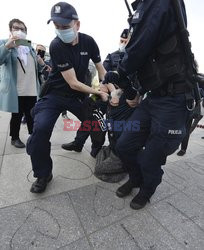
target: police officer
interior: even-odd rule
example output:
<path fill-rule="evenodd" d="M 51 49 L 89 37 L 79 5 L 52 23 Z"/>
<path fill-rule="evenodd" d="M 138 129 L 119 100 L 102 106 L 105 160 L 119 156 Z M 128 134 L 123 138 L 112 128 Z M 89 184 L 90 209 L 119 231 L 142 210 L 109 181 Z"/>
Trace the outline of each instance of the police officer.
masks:
<path fill-rule="evenodd" d="M 117 68 L 118 64 L 123 57 L 124 56 L 125 48 L 126 45 L 128 41 L 128 29 L 124 29 L 121 34 L 120 37 L 119 49 L 112 53 L 109 53 L 103 63 L 104 67 L 105 67 L 106 71 L 113 71 L 117 70 Z"/>
<path fill-rule="evenodd" d="M 85 34 L 78 32 L 80 24 L 76 10 L 73 6 L 65 2 L 59 2 L 52 7 L 51 12 L 51 18 L 48 22 L 53 21 L 55 28 L 56 36 L 50 44 L 50 55 L 52 63 L 52 69 L 47 82 L 47 92 L 38 102 L 33 110 L 34 118 L 34 126 L 33 133 L 29 138 L 27 144 L 27 153 L 31 156 L 32 167 L 34 175 L 37 179 L 32 185 L 30 191 L 34 193 L 42 193 L 46 188 L 47 184 L 52 178 L 52 160 L 50 156 L 51 145 L 49 141 L 56 121 L 62 111 L 67 110 L 71 112 L 82 121 L 84 120 L 83 111 L 82 111 L 84 95 L 88 93 L 99 95 L 103 100 L 107 100 L 107 94 L 101 91 L 95 90 L 84 84 L 85 76 L 88 68 L 88 64 L 90 59 L 94 62 L 98 71 L 100 78 L 104 79 L 105 70 L 102 64 L 98 47 L 93 38 Z"/>
<path fill-rule="evenodd" d="M 174 10 L 171 0 L 136 0 L 132 5 L 135 12 L 132 19 L 131 26 L 132 35 L 126 47 L 126 52 L 117 69 L 118 73 L 112 72 L 108 72 L 105 77 L 105 83 L 112 82 L 124 88 L 127 101 L 130 106 L 139 106 L 135 110 L 130 118 L 131 121 L 137 120 L 140 124 L 140 131 L 124 131 L 117 142 L 116 149 L 121 159 L 128 170 L 129 174 L 129 180 L 116 191 L 116 195 L 120 197 L 124 197 L 130 194 L 133 188 L 139 188 L 139 192 L 130 203 L 131 208 L 136 209 L 140 209 L 145 206 L 162 180 L 163 171 L 161 166 L 165 165 L 167 156 L 173 153 L 178 147 L 185 135 L 185 123 L 189 113 L 186 107 L 186 96 L 191 95 L 191 89 L 188 85 L 186 75 L 186 70 L 183 58 L 184 58 L 183 48 L 179 41 L 178 26 Z M 136 72 L 141 86 L 139 91 L 133 88 L 129 79 L 129 75 Z M 139 98 L 143 93 L 147 93 L 147 97 L 139 103 Z M 180 0 L 182 5 L 183 13 L 186 21 L 185 5 L 182 0 Z"/>

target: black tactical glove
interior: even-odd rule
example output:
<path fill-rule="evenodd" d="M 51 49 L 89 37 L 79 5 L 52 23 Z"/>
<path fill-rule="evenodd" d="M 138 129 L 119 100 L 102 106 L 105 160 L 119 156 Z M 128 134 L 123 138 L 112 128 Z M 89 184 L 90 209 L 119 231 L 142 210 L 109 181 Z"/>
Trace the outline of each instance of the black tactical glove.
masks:
<path fill-rule="evenodd" d="M 119 69 L 119 73 L 116 71 L 108 71 L 105 76 L 103 82 L 103 84 L 107 83 L 111 83 L 115 84 L 124 90 L 124 94 L 127 100 L 132 100 L 136 97 L 137 93 L 137 90 L 134 88 L 133 88 L 130 80 L 125 74 L 122 70 Z"/>
<path fill-rule="evenodd" d="M 118 86 L 124 90 L 124 94 L 126 98 L 126 99 L 131 100 L 132 100 L 136 97 L 137 93 L 137 91 L 134 87 L 133 89 L 132 83 L 131 81 L 125 73 L 120 67 L 119 65 L 117 69 L 120 77 L 119 81 Z"/>
<path fill-rule="evenodd" d="M 117 84 L 118 86 L 119 78 L 120 78 L 118 72 L 116 71 L 108 71 L 105 75 L 104 79 L 102 83 L 104 84 L 109 83 Z"/>
<path fill-rule="evenodd" d="M 129 100 L 133 100 L 136 96 L 138 93 L 138 92 L 134 87 L 133 89 L 132 85 L 127 85 L 129 86 L 124 89 L 124 94 L 127 100 L 128 99 Z"/>
<path fill-rule="evenodd" d="M 119 73 L 116 71 L 108 71 L 105 75 L 104 79 L 102 83 L 104 84 L 109 83 L 115 84 L 121 88 L 123 89 L 129 85 L 131 81 L 130 80 L 122 71 Z"/>
<path fill-rule="evenodd" d="M 120 64 L 119 66 L 118 64 L 117 71 L 120 77 L 119 78 L 118 86 L 123 89 L 127 88 L 131 83 L 131 81 L 128 77 L 128 75 L 120 68 Z"/>

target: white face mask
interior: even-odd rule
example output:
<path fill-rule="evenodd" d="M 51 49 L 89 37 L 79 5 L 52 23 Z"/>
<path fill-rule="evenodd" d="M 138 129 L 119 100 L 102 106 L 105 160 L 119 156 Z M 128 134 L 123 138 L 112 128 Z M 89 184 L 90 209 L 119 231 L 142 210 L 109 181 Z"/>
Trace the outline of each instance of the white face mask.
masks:
<path fill-rule="evenodd" d="M 75 40 L 77 36 L 77 31 L 76 33 L 73 27 L 68 29 L 63 30 L 55 29 L 55 32 L 58 37 L 65 43 L 71 43 Z"/>
<path fill-rule="evenodd" d="M 14 31 L 13 30 L 12 35 L 18 37 L 20 39 L 26 39 L 26 33 L 25 33 L 20 30 L 16 31 Z"/>
<path fill-rule="evenodd" d="M 125 52 L 125 50 L 126 44 L 122 43 L 120 43 L 119 46 L 119 51 L 121 52 Z"/>

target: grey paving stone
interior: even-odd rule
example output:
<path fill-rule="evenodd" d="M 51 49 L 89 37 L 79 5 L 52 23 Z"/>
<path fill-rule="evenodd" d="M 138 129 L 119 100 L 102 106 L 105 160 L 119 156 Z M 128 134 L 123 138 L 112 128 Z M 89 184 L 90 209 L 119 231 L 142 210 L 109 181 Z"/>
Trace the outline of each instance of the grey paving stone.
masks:
<path fill-rule="evenodd" d="M 85 229 L 88 234 L 93 232 L 103 227 L 107 226 L 116 221 L 119 220 L 132 213 L 129 207 L 129 204 L 127 205 L 124 199 L 118 198 L 113 191 L 103 187 L 96 185 L 91 185 L 86 187 L 75 190 L 70 191 L 69 193 L 73 203 L 76 211 Z"/>
<path fill-rule="evenodd" d="M 7 133 L 5 132 L 0 132 L 0 155 L 1 157 L 4 153 L 6 142 L 7 137 Z"/>
<path fill-rule="evenodd" d="M 151 204 L 153 204 L 159 202 L 159 201 L 164 199 L 177 192 L 179 191 L 173 186 L 169 184 L 164 180 L 163 180 L 161 184 L 157 187 L 156 191 L 152 197 L 151 198 Z"/>
<path fill-rule="evenodd" d="M 192 160 L 187 160 L 183 161 L 181 160 L 174 163 L 175 164 L 171 166 L 167 169 L 173 170 L 176 175 L 186 181 L 187 181 L 187 187 L 193 185 L 195 185 L 195 183 L 198 185 L 203 185 L 204 181 L 204 171 L 202 168 L 202 164 L 198 163 L 191 159 Z"/>
<path fill-rule="evenodd" d="M 90 138 L 88 138 L 88 141 L 87 139 L 85 146 L 84 144 L 84 149 L 88 152 L 90 153 L 91 151 L 91 146 L 92 144 Z"/>
<path fill-rule="evenodd" d="M 197 172 L 204 176 L 204 153 L 202 154 L 200 154 L 196 156 L 189 161 L 191 164 L 191 162 L 195 164 L 191 166 L 193 169 L 199 171 Z"/>
<path fill-rule="evenodd" d="M 138 243 L 133 238 L 124 228 L 124 226 L 119 225 L 121 224 L 115 224 L 117 225 L 112 225 L 102 230 L 96 232 L 90 235 L 89 237 L 94 249 L 97 250 L 134 250 L 141 249 L 138 245 Z"/>
<path fill-rule="evenodd" d="M 204 145 L 204 140 L 200 138 L 202 137 L 200 135 L 204 136 L 203 135 L 203 130 L 199 136 L 199 139 L 194 139 L 192 143 L 193 144 L 197 146 L 197 145 L 203 147 Z M 192 149 L 194 152 L 193 148 Z"/>
<path fill-rule="evenodd" d="M 151 203 L 157 202 L 179 191 L 173 186 L 168 183 L 164 180 L 158 187 L 156 191 L 151 200 L 152 201 Z M 103 188 L 105 188 L 114 192 L 115 193 L 118 187 L 119 187 L 125 183 L 128 179 L 127 175 L 122 182 L 121 180 L 119 183 L 111 183 L 101 182 L 97 184 L 99 186 Z M 133 189 L 133 190 L 129 197 L 131 199 L 137 194 L 139 189 L 137 188 L 135 189 Z"/>
<path fill-rule="evenodd" d="M 60 116 L 57 121 L 53 132 L 50 141 L 51 139 L 52 148 L 56 149 L 56 145 L 57 145 L 57 149 L 59 149 L 61 148 L 61 144 L 70 142 L 71 141 L 75 138 L 76 132 L 74 131 L 70 131 L 68 132 L 63 130 L 63 121 Z M 21 149 L 15 148 L 16 147 L 10 145 L 10 138 L 9 136 L 6 145 L 5 154 L 13 154 L 23 153 L 25 152 L 25 148 Z M 29 136 L 28 133 L 26 124 L 22 124 L 20 128 L 20 138 L 25 144 Z"/>
<path fill-rule="evenodd" d="M 72 243 L 70 243 L 70 244 L 59 248 L 59 250 L 92 250 L 92 248 L 90 248 L 90 246 L 86 238 L 82 238 L 84 239 L 80 239 Z"/>
<path fill-rule="evenodd" d="M 62 128 L 59 130 L 55 131 L 52 135 L 51 140 L 52 146 L 57 145 L 59 145 L 61 149 L 61 145 L 61 144 L 68 143 L 74 140 L 75 136 L 76 136 L 76 132 L 74 131 L 63 131 L 63 128 Z"/>
<path fill-rule="evenodd" d="M 87 156 L 87 152 L 82 153 L 81 156 L 76 159 L 78 157 L 74 153 L 67 155 L 67 153 L 60 150 L 61 152 L 55 151 L 53 157 L 53 173 L 54 177 L 52 181 L 48 186 L 46 190 L 43 194 L 37 195 L 30 193 L 30 187 L 32 183 L 35 179 L 31 170 L 31 165 L 30 158 L 27 154 L 5 155 L 3 161 L 1 170 L 0 181 L 0 206 L 2 207 L 15 204 L 26 201 L 29 201 L 40 197 L 40 198 L 70 190 L 95 183 L 100 181 L 93 176 L 92 171 L 91 160 L 89 160 L 90 156 Z"/>
<path fill-rule="evenodd" d="M 200 136 L 203 136 L 203 129 L 199 128 L 196 128 L 193 132 L 193 133 L 190 138 L 190 147 L 193 151 L 194 144 L 199 145 L 203 147 L 204 145 L 204 140 L 200 138 L 202 137 Z M 204 124 L 204 118 L 202 118 L 202 120 L 198 123 L 200 124 Z"/>
<path fill-rule="evenodd" d="M 193 171 L 196 173 L 194 174 L 199 174 L 200 176 L 204 178 L 204 166 L 203 161 L 204 160 L 200 161 L 195 158 L 192 159 L 188 161 L 184 161 L 184 164 Z"/>
<path fill-rule="evenodd" d="M 204 250 L 204 201 L 203 197 L 204 191 L 204 142 L 201 138 L 204 129 L 196 129 L 192 134 L 186 155 L 182 157 L 177 156 L 176 153 L 168 157 L 162 184 L 157 189 L 149 204 L 142 211 L 134 211 L 129 208 L 129 203 L 139 189 L 135 189 L 131 195 L 124 199 L 120 199 L 115 196 L 115 191 L 125 180 L 119 183 L 113 184 L 101 182 L 91 174 L 94 169 L 95 161 L 89 154 L 91 147 L 91 141 L 89 137 L 82 152 L 82 153 L 69 152 L 61 149 L 61 144 L 72 141 L 76 135 L 76 131 L 63 131 L 64 124 L 61 116 L 57 121 L 51 138 L 54 167 L 54 178 L 45 193 L 40 195 L 34 195 L 29 192 L 30 185 L 35 180 L 32 176 L 30 158 L 26 154 L 24 149 L 18 149 L 10 145 L 10 138 L 8 134 L 10 117 L 10 113 L 0 112 L 0 163 L 3 162 L 0 175 L 0 250 L 14 249 L 25 250 L 53 250 L 57 249 L 78 250 L 109 250 L 116 249 L 133 250 L 141 249 L 164 250 L 168 249 L 177 250 L 183 249 L 194 250 Z M 28 136 L 26 125 L 21 125 L 20 137 L 25 143 Z M 76 120 L 74 116 L 68 113 L 70 117 Z M 5 153 L 3 150 L 6 141 Z"/>
<path fill-rule="evenodd" d="M 68 245 L 72 242 L 84 237 L 83 231 L 80 226 L 80 224 L 71 204 L 71 202 L 67 194 L 63 194 L 54 196 L 44 199 L 34 201 L 2 209 L 0 209 L 0 243 L 1 249 L 17 249 L 21 250 L 34 249 L 56 249 L 60 247 Z"/>
<path fill-rule="evenodd" d="M 199 138 L 195 139 L 193 139 L 195 135 L 193 134 L 192 134 L 190 139 L 191 139 L 188 145 L 188 147 L 185 155 L 183 156 L 177 156 L 177 151 L 178 153 L 179 149 L 173 154 L 169 156 L 168 155 L 167 162 L 176 162 L 182 160 L 180 161 L 191 159 L 198 155 L 203 153 L 204 141 L 204 140 L 201 139 L 201 132 Z"/>
<path fill-rule="evenodd" d="M 63 158 L 66 158 L 66 163 L 68 166 L 73 164 L 67 164 L 67 160 L 71 159 L 72 160 L 76 162 L 77 161 L 83 165 L 87 166 L 91 171 L 94 171 L 94 167 L 95 167 L 96 160 L 92 157 L 90 155 L 86 150 L 81 150 L 83 151 L 79 153 L 71 151 L 67 151 L 60 148 L 61 149 L 55 150 L 53 150 L 51 155 L 54 156 L 59 156 Z M 57 162 L 56 160 L 55 164 L 59 164 L 58 160 Z"/>
<path fill-rule="evenodd" d="M 196 201 L 196 202 L 204 207 L 204 182 L 202 186 L 200 186 L 195 184 L 195 186 L 190 186 L 190 187 L 185 189 L 183 192 L 189 197 L 193 200 Z"/>
<path fill-rule="evenodd" d="M 115 194 L 116 191 L 118 187 L 119 187 L 124 183 L 126 182 L 124 181 L 122 182 L 121 180 L 121 183 L 111 183 L 100 181 L 102 182 L 97 183 L 97 187 L 98 186 L 104 189 L 104 188 L 110 191 L 111 191 Z"/>
<path fill-rule="evenodd" d="M 151 206 L 151 205 L 160 201 L 178 192 L 178 191 L 176 188 L 165 181 L 162 181 L 162 182 L 158 187 L 155 193 L 151 198 L 151 202 L 146 206 Z M 102 182 L 97 184 L 98 187 L 99 185 L 102 189 L 103 188 L 110 190 L 115 194 L 117 188 L 127 181 L 127 178 L 124 178 L 126 179 L 122 182 L 118 183 L 108 183 Z M 138 192 L 140 190 L 137 188 L 135 189 L 133 189 L 133 190 L 129 196 L 125 197 L 125 202 L 129 207 L 129 204 Z"/>
<path fill-rule="evenodd" d="M 198 165 L 201 165 L 204 169 L 204 162 L 203 164 L 204 160 L 204 153 L 203 153 L 201 154 L 200 154 L 194 157 L 193 160 L 196 162 L 201 163 Z M 203 143 L 204 145 L 204 141 L 203 139 Z"/>
<path fill-rule="evenodd" d="M 0 173 L 1 171 L 1 170 L 3 158 L 4 157 L 0 156 Z"/>
<path fill-rule="evenodd" d="M 2 132 L 7 133 L 8 131 L 10 119 L 11 118 L 11 114 L 9 113 L 0 111 L 0 132 Z"/>
<path fill-rule="evenodd" d="M 185 177 L 181 171 L 179 174 L 177 167 L 176 162 L 172 164 L 168 164 L 168 165 L 164 167 L 164 173 L 163 180 L 170 184 L 171 185 L 175 187 L 179 190 L 184 190 L 187 186 L 188 188 L 189 182 L 189 177 L 188 179 L 186 175 Z"/>
<path fill-rule="evenodd" d="M 119 222 L 104 229 L 96 232 L 90 235 L 90 239 L 95 249 L 111 249 L 130 250 L 153 249 L 162 250 L 166 249 L 170 250 L 179 250 L 184 248 L 179 244 L 172 235 L 165 230 L 148 212 L 144 210 L 136 211 L 132 215 L 124 219 Z"/>
<path fill-rule="evenodd" d="M 183 194 L 182 193 L 178 193 L 167 199 L 156 204 L 148 209 L 152 216 L 154 216 L 163 226 L 167 230 L 176 238 L 179 243 L 183 245 L 186 249 L 190 249 L 203 250 L 204 242 L 204 211 L 203 206 L 192 200 Z"/>

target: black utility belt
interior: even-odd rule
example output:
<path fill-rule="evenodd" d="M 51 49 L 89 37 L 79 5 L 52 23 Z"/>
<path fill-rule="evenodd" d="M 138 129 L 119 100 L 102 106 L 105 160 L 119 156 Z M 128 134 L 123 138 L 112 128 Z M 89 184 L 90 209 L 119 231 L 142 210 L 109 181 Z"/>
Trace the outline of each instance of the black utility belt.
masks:
<path fill-rule="evenodd" d="M 182 82 L 184 83 L 173 83 L 163 84 L 165 85 L 158 88 L 151 91 L 151 92 L 153 95 L 162 96 L 173 96 L 177 94 L 184 94 L 190 91 L 190 90 L 186 82 Z"/>

